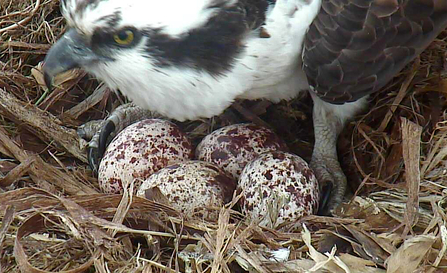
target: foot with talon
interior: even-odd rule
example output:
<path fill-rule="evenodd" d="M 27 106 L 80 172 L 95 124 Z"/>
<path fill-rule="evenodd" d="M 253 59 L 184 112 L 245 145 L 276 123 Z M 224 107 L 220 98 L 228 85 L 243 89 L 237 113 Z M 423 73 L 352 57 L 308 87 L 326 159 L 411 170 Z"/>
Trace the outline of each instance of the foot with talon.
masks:
<path fill-rule="evenodd" d="M 146 119 L 159 117 L 160 116 L 151 111 L 143 109 L 131 103 L 130 103 L 119 106 L 109 117 L 103 120 L 96 120 L 88 122 L 78 128 L 78 135 L 89 142 L 87 149 L 88 161 L 91 168 L 96 175 L 101 160 L 109 144 L 118 133 L 128 126 L 136 122 Z"/>
<path fill-rule="evenodd" d="M 332 215 L 336 208 L 342 203 L 347 187 L 347 179 L 340 165 L 337 154 L 337 140 L 339 135 L 348 119 L 354 116 L 366 105 L 366 98 L 352 103 L 346 103 L 342 105 L 336 105 L 327 103 L 318 98 L 315 94 L 311 94 L 314 102 L 313 117 L 315 140 L 314 148 L 310 165 L 314 172 L 320 184 L 321 194 L 321 200 L 318 215 Z"/>

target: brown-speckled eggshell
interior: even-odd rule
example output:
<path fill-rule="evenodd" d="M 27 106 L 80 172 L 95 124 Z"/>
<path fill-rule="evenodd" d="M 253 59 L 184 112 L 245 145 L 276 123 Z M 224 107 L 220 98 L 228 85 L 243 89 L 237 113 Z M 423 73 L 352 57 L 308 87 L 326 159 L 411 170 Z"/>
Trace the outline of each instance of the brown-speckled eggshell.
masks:
<path fill-rule="evenodd" d="M 233 176 L 237 180 L 246 164 L 254 159 L 259 155 L 266 152 L 279 150 L 280 151 L 288 151 L 287 147 L 283 140 L 271 130 L 267 128 L 252 124 L 235 124 L 218 129 L 205 137 L 196 148 L 196 158 L 200 160 L 214 163 L 225 171 Z"/>
<path fill-rule="evenodd" d="M 319 186 L 316 178 L 313 172 L 308 165 L 303 159 L 296 155 L 278 151 L 261 154 L 257 159 L 249 163 L 244 169 L 240 177 L 238 184 L 239 190 L 242 192 L 241 205 L 242 212 L 249 216 L 251 219 L 260 220 L 260 225 L 271 228 L 275 228 L 286 222 L 294 222 L 304 216 L 313 214 L 317 211 L 319 204 Z"/>
<path fill-rule="evenodd" d="M 123 185 L 127 185 L 135 180 L 134 188 L 138 189 L 141 181 L 157 171 L 169 165 L 188 160 L 193 158 L 193 149 L 191 143 L 185 134 L 178 126 L 169 121 L 158 119 L 148 119 L 136 123 L 129 126 L 119 133 L 109 145 L 100 163 L 98 174 L 99 185 L 102 191 L 106 193 L 122 193 L 123 189 Z"/>
<path fill-rule="evenodd" d="M 146 197 L 146 193 L 150 194 L 152 188 L 157 187 L 160 191 L 176 209 L 189 216 L 193 216 L 204 217 L 210 219 L 216 219 L 218 215 L 218 211 L 207 211 L 203 208 L 210 207 L 220 207 L 232 200 L 233 193 L 236 187 L 236 181 L 227 175 L 214 164 L 201 161 L 189 161 L 172 165 L 164 168 L 153 174 L 143 181 L 137 193 L 138 196 Z"/>

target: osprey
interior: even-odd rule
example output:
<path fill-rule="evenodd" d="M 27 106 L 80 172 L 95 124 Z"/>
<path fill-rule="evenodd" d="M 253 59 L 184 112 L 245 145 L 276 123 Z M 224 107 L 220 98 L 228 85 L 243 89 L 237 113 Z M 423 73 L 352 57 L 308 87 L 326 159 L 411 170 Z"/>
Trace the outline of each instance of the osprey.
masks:
<path fill-rule="evenodd" d="M 447 27 L 447 0 L 442 0 L 173 0 L 62 0 L 61 10 L 70 29 L 50 50 L 44 62 L 45 83 L 50 87 L 53 76 L 78 66 L 105 82 L 108 86 L 126 95 L 138 107 L 128 107 L 126 115 L 146 109 L 179 121 L 207 118 L 220 114 L 236 99 L 265 99 L 276 102 L 293 98 L 300 92 L 309 90 L 314 102 L 313 114 L 315 141 L 311 164 L 320 183 L 333 186 L 326 210 L 331 211 L 341 202 L 346 188 L 346 178 L 338 162 L 336 147 L 337 137 L 347 120 L 366 105 L 366 96 L 381 88 L 407 64 L 423 51 L 436 36 Z M 100 133 L 99 150 L 103 151 L 106 137 L 118 126 L 113 114 Z"/>

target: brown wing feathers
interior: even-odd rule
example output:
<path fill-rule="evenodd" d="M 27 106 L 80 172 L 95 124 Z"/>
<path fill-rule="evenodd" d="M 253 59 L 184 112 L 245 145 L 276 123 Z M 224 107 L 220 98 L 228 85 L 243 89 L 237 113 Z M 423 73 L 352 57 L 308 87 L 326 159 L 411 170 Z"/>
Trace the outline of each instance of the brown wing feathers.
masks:
<path fill-rule="evenodd" d="M 381 88 L 428 46 L 431 41 L 447 26 L 447 0 L 323 0 L 320 13 L 312 24 L 306 37 L 303 58 L 304 69 L 311 85 L 323 100 L 334 103 L 342 103 L 356 100 Z"/>

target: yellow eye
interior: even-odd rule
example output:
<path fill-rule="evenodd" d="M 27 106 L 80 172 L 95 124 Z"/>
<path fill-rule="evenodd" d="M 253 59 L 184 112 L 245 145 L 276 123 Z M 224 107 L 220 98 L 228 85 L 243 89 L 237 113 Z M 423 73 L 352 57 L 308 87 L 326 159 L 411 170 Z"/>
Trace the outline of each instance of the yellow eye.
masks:
<path fill-rule="evenodd" d="M 134 33 L 130 30 L 124 30 L 119 32 L 113 36 L 115 42 L 120 45 L 129 45 L 134 39 Z"/>

